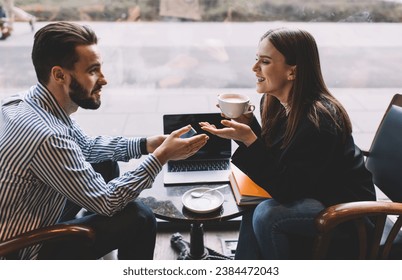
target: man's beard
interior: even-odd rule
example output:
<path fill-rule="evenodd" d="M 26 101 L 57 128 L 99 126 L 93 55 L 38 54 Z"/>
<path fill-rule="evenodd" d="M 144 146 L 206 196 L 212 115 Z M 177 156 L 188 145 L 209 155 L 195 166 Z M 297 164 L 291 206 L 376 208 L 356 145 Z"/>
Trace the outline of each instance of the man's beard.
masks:
<path fill-rule="evenodd" d="M 72 100 L 80 107 L 86 109 L 97 109 L 99 108 L 101 104 L 101 100 L 97 98 L 96 99 L 90 98 L 91 97 L 93 92 L 101 89 L 101 86 L 97 85 L 92 91 L 90 94 L 78 81 L 75 77 L 71 75 L 71 82 L 69 88 L 69 95 Z"/>

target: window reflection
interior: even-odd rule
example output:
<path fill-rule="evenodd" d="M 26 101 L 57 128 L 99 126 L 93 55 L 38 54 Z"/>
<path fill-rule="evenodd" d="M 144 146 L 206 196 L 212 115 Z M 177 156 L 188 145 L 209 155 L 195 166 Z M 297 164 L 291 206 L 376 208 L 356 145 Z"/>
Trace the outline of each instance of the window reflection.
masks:
<path fill-rule="evenodd" d="M 253 87 L 254 81 L 250 69 L 259 36 L 267 29 L 273 26 L 288 25 L 305 28 L 312 32 L 318 41 L 324 74 L 330 87 L 401 87 L 402 81 L 396 74 L 402 62 L 401 42 L 394 40 L 397 36 L 401 37 L 400 24 L 402 9 L 401 1 L 383 1 L 375 0 L 355 1 L 339 0 L 335 1 L 259 0 L 252 1 L 240 0 L 133 0 L 117 1 L 103 0 L 81 1 L 66 1 L 46 0 L 40 1 L 23 0 L 15 1 L 15 5 L 29 13 L 35 15 L 38 20 L 37 27 L 48 21 L 65 20 L 90 22 L 103 39 L 106 63 L 106 67 L 114 82 L 122 85 L 157 88 L 197 87 L 226 88 L 246 88 Z M 27 25 L 19 25 L 15 28 L 13 36 L 1 43 L 2 53 L 8 55 L 0 55 L 0 88 L 23 88 L 36 81 L 30 60 L 30 41 L 25 38 L 32 36 Z M 113 28 L 125 28 L 124 34 L 114 39 Z M 120 25 L 103 28 L 105 22 L 115 22 L 128 23 L 124 27 Z"/>

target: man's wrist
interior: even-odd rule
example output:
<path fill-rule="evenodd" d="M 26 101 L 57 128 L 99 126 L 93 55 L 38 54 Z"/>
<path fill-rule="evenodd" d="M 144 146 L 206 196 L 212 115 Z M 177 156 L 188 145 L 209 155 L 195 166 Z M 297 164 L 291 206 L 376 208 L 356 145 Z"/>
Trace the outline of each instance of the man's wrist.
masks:
<path fill-rule="evenodd" d="M 141 138 L 140 141 L 140 148 L 141 154 L 146 155 L 148 154 L 147 145 L 147 138 Z"/>

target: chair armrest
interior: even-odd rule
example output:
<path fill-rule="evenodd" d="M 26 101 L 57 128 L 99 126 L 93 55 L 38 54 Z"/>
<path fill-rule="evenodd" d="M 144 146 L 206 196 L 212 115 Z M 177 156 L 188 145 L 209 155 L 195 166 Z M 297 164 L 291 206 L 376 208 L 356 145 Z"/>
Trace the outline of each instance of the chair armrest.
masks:
<path fill-rule="evenodd" d="M 0 256 L 5 256 L 11 253 L 30 246 L 49 240 L 58 238 L 69 237 L 81 237 L 88 240 L 92 241 L 95 237 L 95 233 L 90 227 L 79 225 L 67 225 L 62 224 L 58 225 L 50 226 L 41 228 L 28 232 L 22 234 L 0 243 Z"/>
<path fill-rule="evenodd" d="M 402 225 L 402 203 L 379 201 L 362 201 L 358 202 L 352 202 L 335 205 L 327 208 L 320 212 L 315 221 L 318 234 L 315 240 L 313 251 L 313 257 L 316 259 L 323 259 L 327 253 L 331 237 L 332 230 L 340 224 L 349 221 L 354 221 L 356 226 L 359 239 L 359 259 L 367 258 L 374 259 L 380 258 L 384 259 L 388 258 L 392 245 Z M 380 249 L 382 237 L 384 231 L 384 227 L 387 215 L 400 215 L 388 234 L 382 250 Z M 369 238 L 364 220 L 365 217 L 373 217 L 374 227 L 373 235 Z"/>
<path fill-rule="evenodd" d="M 389 202 L 383 201 L 361 201 L 359 202 L 354 202 L 344 203 L 332 206 L 325 209 L 318 215 L 316 219 L 316 223 L 317 229 L 321 232 L 328 232 L 341 223 L 363 217 L 370 216 L 378 214 L 391 215 L 402 215 L 402 203 Z"/>

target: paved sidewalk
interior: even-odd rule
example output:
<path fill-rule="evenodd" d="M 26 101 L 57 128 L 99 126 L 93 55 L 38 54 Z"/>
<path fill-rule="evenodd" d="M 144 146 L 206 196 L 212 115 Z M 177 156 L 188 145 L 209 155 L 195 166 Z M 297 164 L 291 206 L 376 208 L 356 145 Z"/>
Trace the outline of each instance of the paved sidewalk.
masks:
<path fill-rule="evenodd" d="M 132 136 L 142 136 L 162 133 L 162 117 L 163 113 L 192 112 L 215 112 L 216 95 L 222 92 L 233 91 L 246 93 L 251 97 L 254 104 L 259 105 L 259 96 L 254 89 L 255 78 L 251 70 L 257 43 L 260 37 L 267 29 L 278 26 L 290 26 L 306 29 L 314 35 L 320 49 L 324 78 L 336 97 L 344 104 L 352 119 L 356 143 L 363 149 L 368 149 L 376 129 L 391 98 L 397 92 L 402 93 L 402 80 L 400 74 L 400 68 L 402 64 L 402 24 L 344 23 L 286 23 L 282 22 L 230 23 L 119 23 L 89 22 L 101 38 L 99 43 L 104 59 L 104 71 L 110 84 L 104 88 L 102 107 L 96 111 L 79 110 L 74 116 L 89 134 L 106 134 Z M 30 57 L 33 34 L 25 23 L 16 23 L 15 33 L 7 40 L 0 43 L 0 98 L 20 90 L 25 90 L 36 81 Z M 40 22 L 35 25 L 39 28 L 47 23 Z"/>

